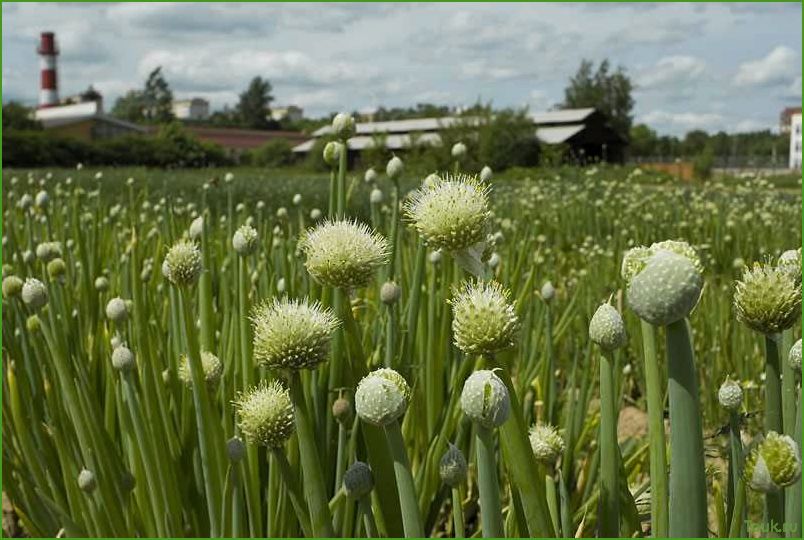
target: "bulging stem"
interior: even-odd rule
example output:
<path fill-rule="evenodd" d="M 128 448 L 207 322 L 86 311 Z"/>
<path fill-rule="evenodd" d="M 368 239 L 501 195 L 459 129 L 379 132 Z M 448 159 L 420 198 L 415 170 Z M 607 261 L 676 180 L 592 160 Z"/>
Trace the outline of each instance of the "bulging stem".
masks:
<path fill-rule="evenodd" d="M 618 537 L 620 530 L 619 500 L 618 457 L 616 402 L 615 392 L 613 360 L 610 353 L 601 354 L 600 365 L 600 405 L 601 409 L 600 426 L 600 502 L 599 537 Z"/>
<path fill-rule="evenodd" d="M 664 423 L 664 395 L 656 353 L 656 327 L 645 321 L 641 321 L 641 329 L 644 355 L 649 435 L 651 492 L 651 512 L 652 532 L 654 537 L 661 538 L 668 537 L 668 488 L 666 446 Z"/>
<path fill-rule="evenodd" d="M 671 433 L 670 439 L 671 447 L 670 475 L 669 530 L 670 537 L 704 537 L 708 536 L 707 521 L 707 503 L 703 440 L 697 378 L 690 332 L 685 318 L 668 325 L 666 332 L 669 382 L 668 386 Z"/>
<path fill-rule="evenodd" d="M 765 372 L 765 404 L 764 427 L 766 433 L 772 431 L 783 434 L 782 391 L 779 343 L 781 335 L 765 335 L 765 351 L 766 355 Z M 784 519 L 785 497 L 784 491 L 766 493 L 765 500 L 766 520 L 770 522 L 783 523 Z M 767 532 L 769 537 L 776 537 L 780 535 L 771 531 Z"/>
<path fill-rule="evenodd" d="M 314 537 L 334 537 L 334 531 L 323 479 L 315 437 L 314 430 L 309 416 L 300 378 L 298 372 L 292 372 L 290 379 L 290 390 L 294 406 L 296 427 L 298 438 L 302 469 L 304 478 L 304 489 L 308 504 L 311 517 L 311 527 Z"/>
<path fill-rule="evenodd" d="M 478 478 L 479 498 L 481 517 L 482 533 L 484 538 L 499 538 L 504 536 L 504 532 L 501 503 L 493 434 L 492 430 L 476 423 L 476 443 Z"/>
<path fill-rule="evenodd" d="M 384 427 L 393 460 L 393 464 L 397 485 L 405 538 L 419 538 L 424 537 L 424 531 L 408 457 L 405 447 L 399 422 L 395 420 Z"/>

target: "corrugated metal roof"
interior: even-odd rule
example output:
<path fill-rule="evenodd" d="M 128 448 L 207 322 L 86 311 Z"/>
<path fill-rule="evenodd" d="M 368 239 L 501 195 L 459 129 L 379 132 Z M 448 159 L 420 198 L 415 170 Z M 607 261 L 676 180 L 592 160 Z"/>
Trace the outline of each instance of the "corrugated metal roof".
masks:
<path fill-rule="evenodd" d="M 411 136 L 407 134 L 390 134 L 384 137 L 385 147 L 391 150 L 398 150 L 410 147 L 411 143 Z M 375 137 L 366 135 L 356 135 L 348 140 L 348 149 L 361 151 L 374 146 L 375 142 Z M 414 138 L 417 145 L 431 145 L 435 146 L 441 144 L 441 138 L 439 134 L 435 133 L 423 133 Z M 311 151 L 316 142 L 314 138 L 294 147 L 292 152 L 301 153 L 305 153 Z"/>
<path fill-rule="evenodd" d="M 45 129 L 51 128 L 79 123 L 84 121 L 91 120 L 112 124 L 133 131 L 144 133 L 148 131 L 146 127 L 142 126 L 104 114 L 91 114 L 86 115 L 67 117 L 58 117 L 41 119 L 40 122 Z"/>
<path fill-rule="evenodd" d="M 367 135 L 377 133 L 402 133 L 436 131 L 444 128 L 451 127 L 461 122 L 475 124 L 479 121 L 477 118 L 465 117 L 442 117 L 438 118 L 424 118 L 390 121 L 357 123 L 355 127 L 355 131 L 357 135 Z M 326 125 L 313 132 L 313 137 L 318 137 L 332 133 L 331 125 Z"/>
<path fill-rule="evenodd" d="M 557 144 L 564 143 L 573 136 L 581 131 L 586 127 L 582 124 L 575 125 L 548 127 L 541 127 L 536 129 L 536 135 L 539 140 L 547 144 Z"/>
<path fill-rule="evenodd" d="M 577 109 L 568 109 L 552 111 L 548 111 L 532 114 L 531 118 L 535 124 L 568 123 L 574 123 L 581 122 L 594 112 L 595 108 L 581 108 Z"/>

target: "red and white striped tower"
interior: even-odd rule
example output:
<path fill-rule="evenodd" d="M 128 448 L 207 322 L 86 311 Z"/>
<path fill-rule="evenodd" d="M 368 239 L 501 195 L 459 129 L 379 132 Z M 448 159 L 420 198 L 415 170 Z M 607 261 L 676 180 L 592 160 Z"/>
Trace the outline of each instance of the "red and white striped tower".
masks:
<path fill-rule="evenodd" d="M 41 75 L 39 103 L 39 108 L 43 108 L 55 106 L 59 104 L 56 59 L 58 52 L 55 42 L 55 36 L 53 32 L 42 32 L 40 36 L 40 43 L 37 51 L 40 57 L 40 69 Z"/>

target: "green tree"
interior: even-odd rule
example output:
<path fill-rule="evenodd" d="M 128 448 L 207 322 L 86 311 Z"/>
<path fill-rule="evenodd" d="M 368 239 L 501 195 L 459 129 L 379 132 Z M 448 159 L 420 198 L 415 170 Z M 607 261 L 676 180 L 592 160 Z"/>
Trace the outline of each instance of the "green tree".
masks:
<path fill-rule="evenodd" d="M 32 110 L 24 105 L 12 101 L 2 106 L 2 127 L 5 131 L 6 129 L 27 130 L 42 130 L 41 124 L 33 118 Z"/>
<path fill-rule="evenodd" d="M 117 98 L 111 112 L 112 116 L 131 122 L 142 122 L 145 118 L 144 112 L 145 104 L 142 90 L 130 90 L 125 94 Z"/>
<path fill-rule="evenodd" d="M 626 137 L 629 133 L 633 120 L 632 112 L 635 103 L 632 96 L 633 85 L 624 68 L 619 67 L 611 73 L 608 59 L 602 61 L 594 71 L 593 62 L 584 59 L 576 73 L 571 78 L 568 85 L 565 89 L 565 96 L 562 108 L 573 108 L 594 107 L 610 118 L 611 126 Z"/>
<path fill-rule="evenodd" d="M 143 111 L 145 120 L 156 123 L 166 123 L 171 121 L 174 117 L 172 109 L 173 95 L 169 85 L 162 74 L 161 66 L 154 69 L 147 77 L 143 94 L 143 103 L 144 107 Z"/>
<path fill-rule="evenodd" d="M 709 140 L 709 136 L 707 132 L 699 129 L 690 131 L 686 134 L 682 143 L 681 142 L 682 152 L 685 156 L 696 156 L 702 153 L 708 145 Z"/>
<path fill-rule="evenodd" d="M 630 141 L 629 150 L 631 156 L 636 157 L 649 157 L 657 155 L 658 136 L 656 132 L 648 126 L 644 124 L 637 124 L 631 128 L 629 136 Z"/>
<path fill-rule="evenodd" d="M 273 100 L 271 93 L 272 87 L 269 81 L 258 76 L 252 79 L 246 91 L 239 95 L 239 101 L 236 109 L 238 117 L 244 126 L 256 129 L 268 129 L 273 124 L 269 120 L 270 108 L 270 104 Z"/>

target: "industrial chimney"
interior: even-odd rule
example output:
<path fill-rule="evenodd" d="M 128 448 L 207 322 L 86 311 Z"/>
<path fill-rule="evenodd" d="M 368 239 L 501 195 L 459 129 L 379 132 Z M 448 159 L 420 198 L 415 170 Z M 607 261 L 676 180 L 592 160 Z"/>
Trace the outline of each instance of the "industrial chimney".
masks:
<path fill-rule="evenodd" d="M 40 36 L 40 43 L 37 51 L 40 57 L 40 71 L 41 75 L 39 104 L 39 108 L 45 108 L 59 105 L 57 77 L 56 60 L 58 53 L 55 42 L 55 36 L 53 32 L 42 32 Z"/>

